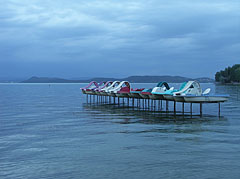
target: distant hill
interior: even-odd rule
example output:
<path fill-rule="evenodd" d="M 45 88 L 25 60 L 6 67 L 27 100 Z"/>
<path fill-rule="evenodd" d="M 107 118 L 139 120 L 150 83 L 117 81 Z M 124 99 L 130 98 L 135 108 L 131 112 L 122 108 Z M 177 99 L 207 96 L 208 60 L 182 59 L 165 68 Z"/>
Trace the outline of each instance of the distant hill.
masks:
<path fill-rule="evenodd" d="M 20 83 L 81 83 L 82 80 L 69 80 L 60 78 L 56 78 L 42 77 L 30 77 L 32 78 L 23 81 Z"/>
<path fill-rule="evenodd" d="M 162 81 L 170 82 L 174 83 L 178 83 L 191 80 L 192 79 L 184 77 L 176 76 L 131 76 L 129 77 L 123 79 L 123 80 L 136 83 L 156 83 Z"/>
<path fill-rule="evenodd" d="M 59 78 L 38 77 L 31 77 L 30 79 L 22 81 L 21 83 L 87 83 L 91 81 L 98 81 L 96 82 L 105 81 L 113 81 L 117 80 L 122 81 L 128 81 L 132 83 L 156 83 L 161 81 L 165 81 L 169 83 L 179 83 L 191 80 L 196 80 L 202 83 L 209 83 L 214 82 L 214 80 L 209 78 L 203 77 L 205 78 L 199 78 L 195 79 L 178 76 L 131 76 L 129 77 L 120 79 L 114 78 L 94 78 L 86 80 L 71 80 Z"/>

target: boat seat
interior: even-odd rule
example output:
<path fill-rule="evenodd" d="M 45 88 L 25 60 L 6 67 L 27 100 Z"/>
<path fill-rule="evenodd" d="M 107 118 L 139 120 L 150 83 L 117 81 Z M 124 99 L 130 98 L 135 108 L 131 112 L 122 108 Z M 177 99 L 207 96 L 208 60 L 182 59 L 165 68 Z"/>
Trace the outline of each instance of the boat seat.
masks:
<path fill-rule="evenodd" d="M 201 94 L 205 95 L 209 94 L 211 90 L 212 89 L 208 88 Z"/>

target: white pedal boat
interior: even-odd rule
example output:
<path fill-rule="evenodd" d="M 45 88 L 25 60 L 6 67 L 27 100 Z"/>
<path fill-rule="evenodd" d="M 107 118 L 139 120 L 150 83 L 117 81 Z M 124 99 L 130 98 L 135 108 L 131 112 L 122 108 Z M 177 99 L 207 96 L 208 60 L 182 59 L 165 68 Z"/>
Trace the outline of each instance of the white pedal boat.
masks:
<path fill-rule="evenodd" d="M 109 96 L 118 97 L 129 97 L 128 93 L 130 93 L 130 83 L 127 81 L 122 81 L 118 86 L 111 90 L 109 90 L 108 94 Z"/>
<path fill-rule="evenodd" d="M 108 96 L 109 91 L 113 89 L 120 84 L 120 81 L 115 81 L 109 86 L 104 88 L 100 91 L 100 95 L 107 96 Z"/>

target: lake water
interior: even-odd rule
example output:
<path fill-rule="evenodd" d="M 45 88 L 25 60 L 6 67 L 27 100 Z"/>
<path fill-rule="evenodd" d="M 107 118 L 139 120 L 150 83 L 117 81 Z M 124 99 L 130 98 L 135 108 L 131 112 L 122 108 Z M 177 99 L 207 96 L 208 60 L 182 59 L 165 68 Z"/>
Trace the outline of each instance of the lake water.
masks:
<path fill-rule="evenodd" d="M 135 109 L 104 104 L 86 104 L 86 98 L 79 89 L 87 84 L 0 84 L 0 178 L 15 178 L 57 178 L 61 179 L 72 178 L 106 178 L 123 179 L 128 178 L 135 179 L 148 178 L 152 179 L 163 178 L 240 178 L 240 86 L 216 86 L 212 84 L 202 84 L 203 88 L 211 87 L 213 92 L 230 94 L 231 98 L 221 106 L 221 118 L 218 117 L 218 104 L 203 104 L 203 117 L 198 116 L 199 112 L 199 105 L 193 105 L 194 117 L 180 115 L 176 117 L 170 114 L 154 112 L 146 112 Z M 132 84 L 136 87 L 152 87 L 156 84 Z M 189 107 L 186 103 L 184 111 L 189 112 Z M 170 84 L 176 87 L 180 84 Z M 177 109 L 182 110 L 180 104 Z"/>

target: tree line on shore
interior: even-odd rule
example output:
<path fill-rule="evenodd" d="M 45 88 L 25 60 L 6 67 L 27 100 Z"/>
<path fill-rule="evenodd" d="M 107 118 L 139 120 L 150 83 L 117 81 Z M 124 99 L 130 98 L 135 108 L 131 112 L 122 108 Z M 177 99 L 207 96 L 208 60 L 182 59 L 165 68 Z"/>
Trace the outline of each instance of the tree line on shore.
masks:
<path fill-rule="evenodd" d="M 215 74 L 215 80 L 216 82 L 227 83 L 232 83 L 237 82 L 235 83 L 240 83 L 240 64 L 236 64 L 231 67 L 228 67 L 223 70 L 220 71 Z"/>

